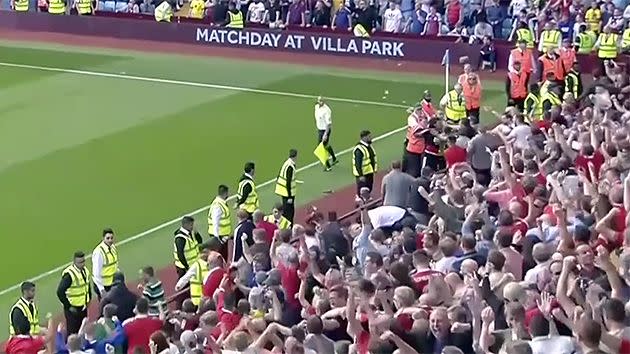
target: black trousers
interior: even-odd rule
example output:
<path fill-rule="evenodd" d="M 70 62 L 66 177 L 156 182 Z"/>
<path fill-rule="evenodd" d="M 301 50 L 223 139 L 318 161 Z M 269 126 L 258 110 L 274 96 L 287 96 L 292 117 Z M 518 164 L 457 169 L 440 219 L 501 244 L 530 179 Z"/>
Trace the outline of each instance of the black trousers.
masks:
<path fill-rule="evenodd" d="M 405 149 L 403 157 L 403 171 L 416 178 L 420 176 L 422 165 L 422 154 L 418 154 L 410 152 Z"/>
<path fill-rule="evenodd" d="M 517 107 L 522 113 L 524 110 L 525 102 L 526 98 L 510 98 L 508 101 L 508 106 L 512 106 Z"/>
<path fill-rule="evenodd" d="M 292 226 L 293 224 L 295 212 L 295 202 L 294 197 L 282 197 L 283 212 L 283 216 L 288 219 L 291 223 Z"/>
<path fill-rule="evenodd" d="M 72 311 L 69 309 L 64 309 L 64 314 L 66 321 L 67 335 L 76 334 L 79 332 L 83 319 L 87 317 L 87 309 L 83 309 L 75 307 L 72 307 Z"/>
<path fill-rule="evenodd" d="M 103 294 L 101 294 L 98 288 L 95 283 L 93 283 L 93 287 L 94 291 L 96 294 L 99 301 L 99 303 L 102 298 L 102 295 L 105 295 Z M 111 288 L 111 286 L 104 286 L 105 293 L 106 292 L 108 292 Z"/>
<path fill-rule="evenodd" d="M 474 168 L 473 166 L 474 171 L 475 171 L 478 183 L 482 185 L 487 187 L 490 183 L 492 178 L 491 171 L 491 169 L 482 169 Z"/>
<path fill-rule="evenodd" d="M 480 118 L 480 108 L 475 108 L 471 109 L 466 109 L 467 116 L 469 117 L 471 124 L 475 124 L 473 125 L 479 124 Z"/>
<path fill-rule="evenodd" d="M 357 196 L 358 195 L 360 195 L 361 188 L 366 187 L 368 188 L 370 192 L 373 190 L 374 176 L 373 172 L 372 174 L 367 174 L 363 176 L 363 180 L 361 180 L 361 177 L 356 177 Z"/>
<path fill-rule="evenodd" d="M 422 167 L 428 166 L 430 167 L 435 171 L 440 171 L 446 169 L 446 162 L 443 156 L 436 155 L 424 152 L 423 159 Z"/>
<path fill-rule="evenodd" d="M 187 271 L 186 269 L 180 268 L 176 266 L 175 266 L 178 277 L 179 280 L 181 278 L 185 275 Z"/>
<path fill-rule="evenodd" d="M 332 133 L 332 130 L 330 130 L 326 140 L 323 140 L 324 135 L 326 131 L 324 130 L 318 130 L 318 143 L 323 143 L 331 158 L 333 163 L 337 161 L 337 159 L 333 149 L 331 145 L 330 144 L 330 137 Z M 326 163 L 326 168 L 330 167 L 330 163 L 328 160 Z"/>

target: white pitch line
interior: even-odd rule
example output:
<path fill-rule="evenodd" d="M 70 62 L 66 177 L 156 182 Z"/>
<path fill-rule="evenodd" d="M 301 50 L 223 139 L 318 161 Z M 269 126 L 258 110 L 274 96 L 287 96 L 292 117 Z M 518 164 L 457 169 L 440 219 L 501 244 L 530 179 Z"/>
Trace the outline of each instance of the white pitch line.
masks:
<path fill-rule="evenodd" d="M 316 96 L 294 93 L 241 87 L 220 85 L 174 80 L 106 73 L 89 71 L 57 68 L 0 62 L 0 66 L 48 71 L 90 76 L 102 77 L 169 84 L 198 87 L 219 89 L 253 93 L 265 94 L 290 97 L 307 98 L 315 98 Z M 137 240 L 181 221 L 181 217 L 178 217 L 135 235 L 120 241 L 116 244 L 120 246 Z M 327 100 L 332 101 L 389 107 L 400 108 L 406 108 L 409 106 L 388 103 L 349 99 L 347 98 L 326 97 Z M 29 281 L 35 282 L 62 271 L 66 267 L 71 263 L 67 263 L 30 278 Z M 373 139 L 375 141 L 382 140 L 402 131 L 407 127 L 402 127 L 383 134 Z M 20 288 L 21 284 L 17 284 L 0 291 L 0 296 L 7 294 Z M 186 215 L 196 215 L 209 209 L 210 205 L 207 205 L 185 214 Z M 313 162 L 296 170 L 300 172 L 319 165 L 319 162 Z M 275 178 L 258 185 L 260 188 L 268 186 L 275 182 Z M 348 148 L 338 153 L 338 155 L 344 155 L 352 151 L 353 148 Z M 232 200 L 237 196 L 231 196 L 227 200 Z M 85 257 L 90 258 L 91 254 Z"/>
<path fill-rule="evenodd" d="M 9 67 L 61 73 L 118 79 L 134 81 L 148 82 L 205 88 L 242 92 L 271 95 L 288 97 L 305 98 L 313 99 L 318 96 L 312 95 L 288 92 L 260 89 L 244 87 L 214 84 L 176 80 L 121 74 L 91 71 L 32 65 L 3 62 L 0 62 L 0 67 Z M 369 105 L 398 108 L 407 108 L 409 106 L 391 103 L 361 100 L 337 97 L 324 97 L 330 101 Z"/>

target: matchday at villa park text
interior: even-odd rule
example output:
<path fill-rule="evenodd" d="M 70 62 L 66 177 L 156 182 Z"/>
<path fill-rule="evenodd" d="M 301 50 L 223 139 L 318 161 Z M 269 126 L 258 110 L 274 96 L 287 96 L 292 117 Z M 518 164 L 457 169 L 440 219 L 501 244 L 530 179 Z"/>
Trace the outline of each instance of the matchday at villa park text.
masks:
<path fill-rule="evenodd" d="M 304 52 L 321 52 L 363 56 L 389 57 L 406 58 L 405 42 L 388 40 L 355 38 L 347 36 L 323 35 L 314 33 L 313 35 L 307 33 L 299 34 L 284 32 L 276 32 L 261 30 L 237 30 L 231 29 L 197 28 L 196 33 L 196 42 L 239 47 L 257 47 L 284 50 L 292 50 Z"/>

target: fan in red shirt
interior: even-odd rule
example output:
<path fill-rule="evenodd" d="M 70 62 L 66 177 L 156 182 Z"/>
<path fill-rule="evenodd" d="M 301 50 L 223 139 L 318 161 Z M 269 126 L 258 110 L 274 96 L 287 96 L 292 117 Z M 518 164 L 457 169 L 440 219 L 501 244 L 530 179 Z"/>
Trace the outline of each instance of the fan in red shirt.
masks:
<path fill-rule="evenodd" d="M 226 274 L 224 267 L 224 259 L 219 253 L 215 252 L 211 252 L 208 258 L 208 262 L 209 272 L 204 281 L 202 291 L 203 297 L 208 298 L 212 298 L 215 292 L 219 287 L 223 279 Z"/>
<path fill-rule="evenodd" d="M 275 223 L 269 222 L 264 220 L 265 216 L 263 212 L 257 209 L 253 214 L 252 218 L 256 228 L 259 228 L 265 230 L 266 238 L 268 244 L 271 244 L 275 233 L 278 228 Z"/>
<path fill-rule="evenodd" d="M 136 303 L 135 311 L 136 316 L 123 322 L 123 330 L 127 338 L 128 348 L 127 353 L 132 354 L 135 352 L 135 348 L 141 348 L 146 353 L 150 353 L 149 342 L 150 336 L 155 332 L 161 330 L 163 326 L 163 322 L 157 318 L 148 316 L 149 304 L 147 298 L 140 298 Z"/>
<path fill-rule="evenodd" d="M 444 157 L 446 161 L 447 167 L 453 167 L 455 164 L 467 161 L 467 150 L 457 145 L 457 136 L 451 134 L 448 138 L 448 148 L 444 152 Z"/>
<path fill-rule="evenodd" d="M 222 330 L 226 330 L 225 337 L 238 326 L 242 317 L 236 310 L 236 298 L 233 292 L 227 292 L 224 288 L 219 288 L 217 295 L 217 313 L 220 325 L 214 329 L 211 333 L 214 338 L 218 338 L 221 334 Z"/>
<path fill-rule="evenodd" d="M 415 270 L 412 276 L 412 280 L 416 288 L 419 293 L 423 293 L 431 278 L 437 276 L 444 276 L 444 274 L 438 271 L 434 270 L 430 268 L 430 258 L 427 253 L 423 250 L 415 250 L 412 256 L 413 258 L 413 263 Z"/>
<path fill-rule="evenodd" d="M 42 349 L 46 349 L 46 345 L 52 345 L 53 340 L 57 332 L 63 330 L 61 323 L 55 332 L 55 330 L 53 321 L 50 313 L 49 316 L 46 336 L 32 336 L 27 333 L 21 333 L 19 327 L 15 327 L 16 334 L 10 337 L 8 341 L 5 343 L 4 350 L 5 354 L 38 354 Z"/>

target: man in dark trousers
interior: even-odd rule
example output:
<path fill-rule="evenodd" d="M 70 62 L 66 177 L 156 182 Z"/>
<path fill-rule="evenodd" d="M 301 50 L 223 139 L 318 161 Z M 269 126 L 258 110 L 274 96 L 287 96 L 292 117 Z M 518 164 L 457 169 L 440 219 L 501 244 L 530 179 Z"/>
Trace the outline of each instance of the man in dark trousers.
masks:
<path fill-rule="evenodd" d="M 372 144 L 371 132 L 368 129 L 360 132 L 360 140 L 354 148 L 353 151 L 353 166 L 352 164 L 353 173 L 356 179 L 357 193 L 358 197 L 360 194 L 361 188 L 366 187 L 372 192 L 374 180 L 374 175 L 377 171 L 377 158 L 374 150 Z"/>
<path fill-rule="evenodd" d="M 227 259 L 228 262 L 238 262 L 243 255 L 242 237 L 246 235 L 246 241 L 249 246 L 254 245 L 253 231 L 256 227 L 254 223 L 249 219 L 249 213 L 241 209 L 237 211 L 236 215 L 237 219 L 237 225 L 235 229 L 234 234 L 233 241 L 234 239 L 233 255 L 228 255 L 228 257 L 233 256 Z"/>
<path fill-rule="evenodd" d="M 85 254 L 81 251 L 76 251 L 73 256 L 73 263 L 64 269 L 57 291 L 57 296 L 59 300 L 63 305 L 67 331 L 68 335 L 78 333 L 82 323 L 83 319 L 87 317 L 87 308 L 91 298 L 91 279 L 89 271 L 85 266 Z"/>
<path fill-rule="evenodd" d="M 235 205 L 235 209 L 242 209 L 248 212 L 251 217 L 255 210 L 259 209 L 259 200 L 256 186 L 254 182 L 255 168 L 255 164 L 252 162 L 247 162 L 244 167 L 244 172 L 240 179 L 238 184 L 237 199 Z"/>
<path fill-rule="evenodd" d="M 200 234 L 194 230 L 194 218 L 190 216 L 185 216 L 182 220 L 180 228 L 174 232 L 174 257 L 176 270 L 179 278 L 183 276 L 189 268 L 199 257 L 199 245 L 203 243 L 203 240 Z"/>
<path fill-rule="evenodd" d="M 35 284 L 28 281 L 21 284 L 21 296 L 11 309 L 10 316 L 10 335 L 28 335 L 35 336 L 40 334 L 39 316 L 37 307 L 34 301 L 35 297 Z"/>
<path fill-rule="evenodd" d="M 117 308 L 116 315 L 121 322 L 124 322 L 126 319 L 134 317 L 134 310 L 138 297 L 135 293 L 131 292 L 127 287 L 125 283 L 125 278 L 123 272 L 116 272 L 114 275 L 112 287 L 103 298 L 100 303 L 100 312 L 102 317 L 104 307 L 108 304 L 116 305 Z"/>
<path fill-rule="evenodd" d="M 291 149 L 287 160 L 285 161 L 280 170 L 276 181 L 275 194 L 279 195 L 282 199 L 282 202 L 284 214 L 283 215 L 293 224 L 295 209 L 295 198 L 298 180 L 296 178 L 296 161 L 298 153 L 296 149 Z M 235 241 L 239 239 L 236 237 Z"/>

